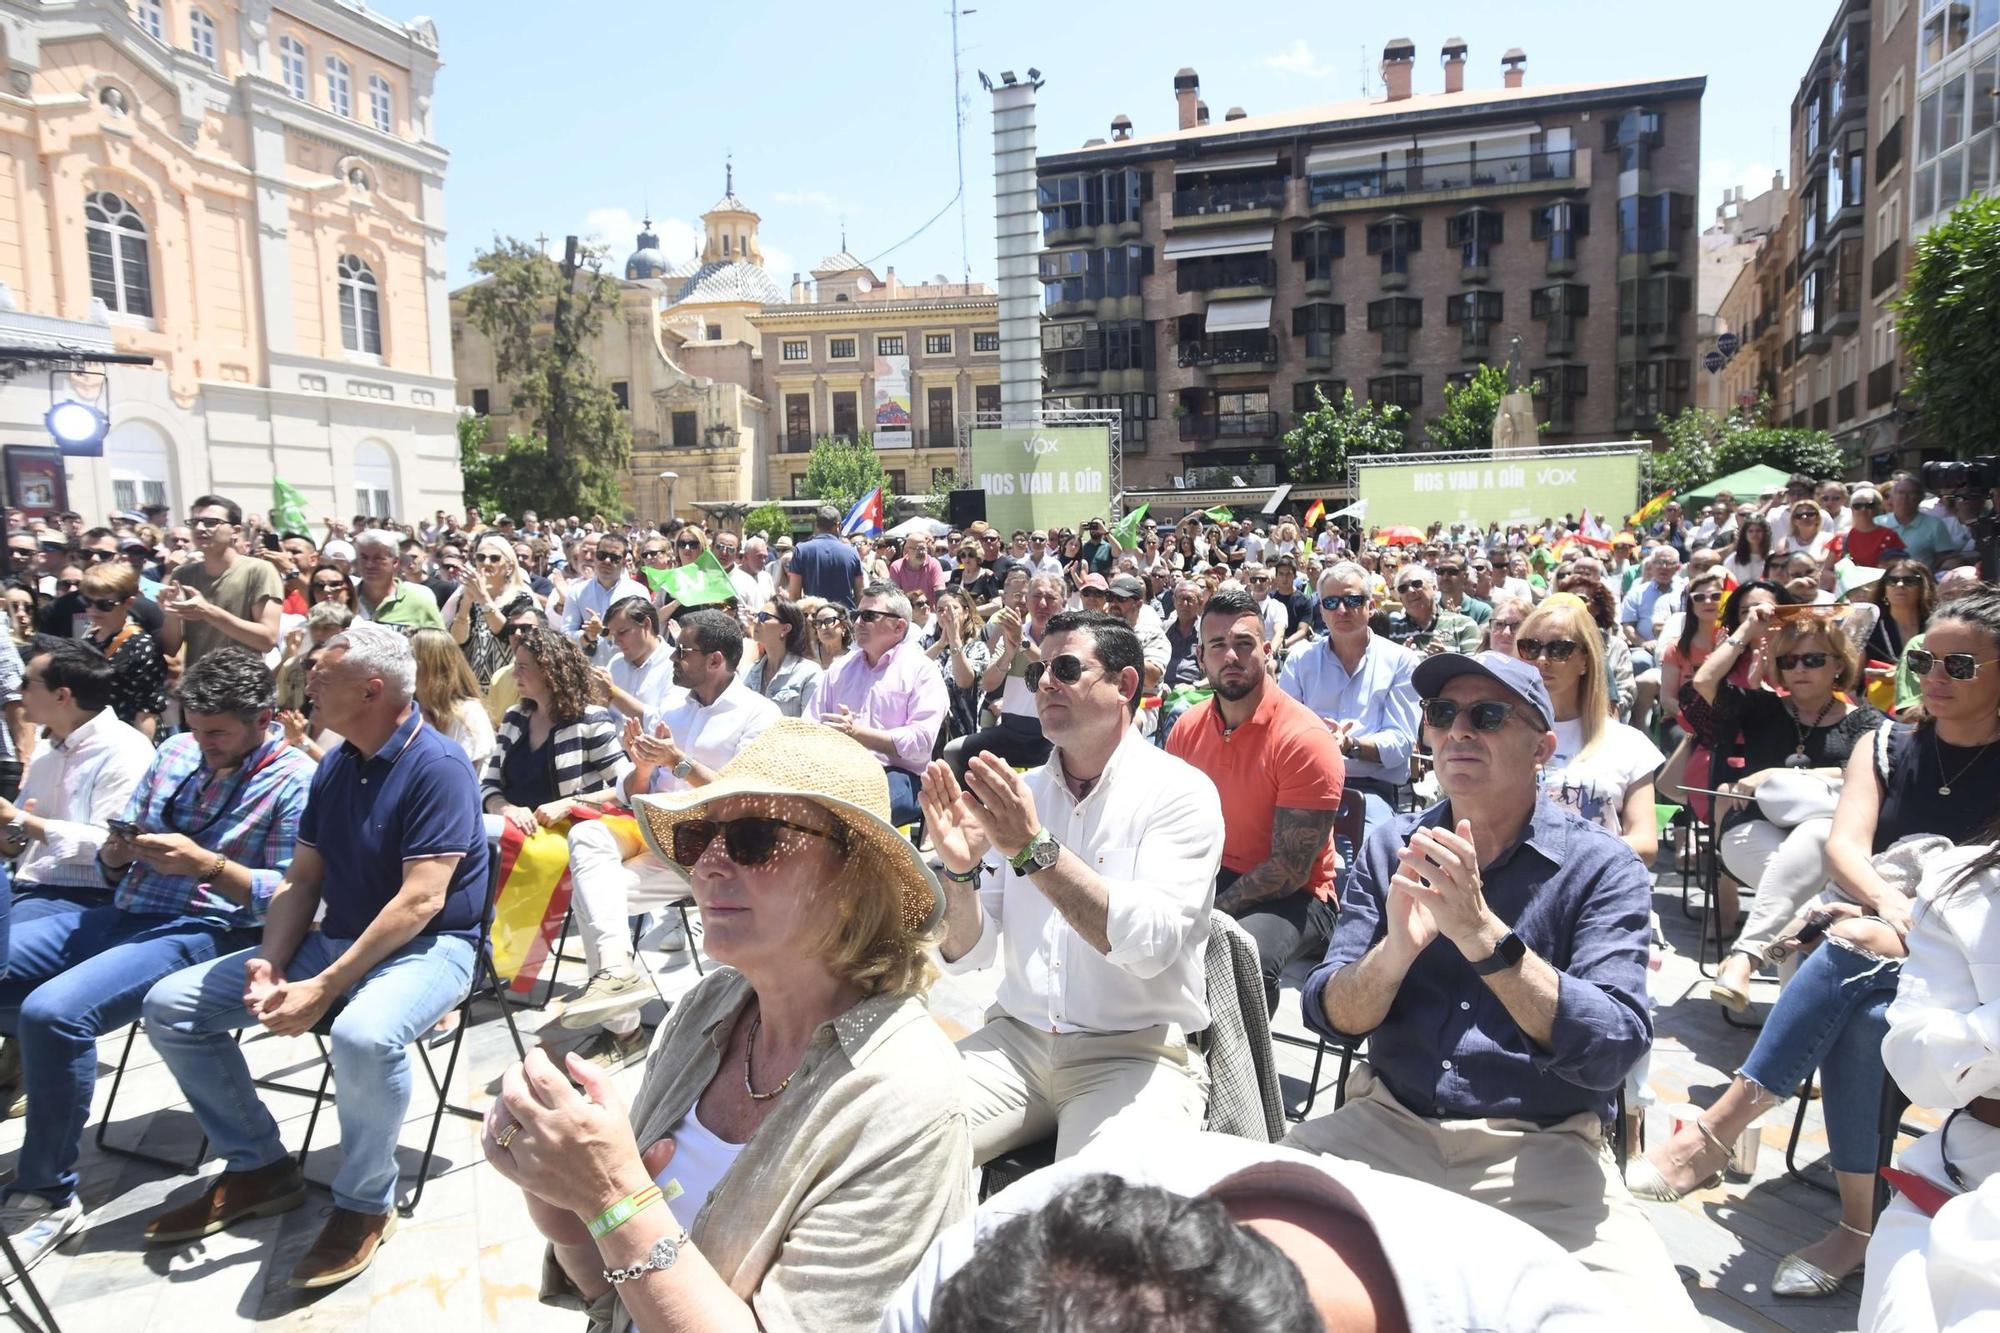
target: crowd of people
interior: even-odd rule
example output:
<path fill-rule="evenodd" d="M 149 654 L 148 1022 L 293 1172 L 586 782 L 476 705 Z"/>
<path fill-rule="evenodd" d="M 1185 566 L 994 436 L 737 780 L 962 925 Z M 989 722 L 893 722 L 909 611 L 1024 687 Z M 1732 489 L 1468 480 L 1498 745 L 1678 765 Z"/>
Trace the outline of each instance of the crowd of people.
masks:
<path fill-rule="evenodd" d="M 1222 518 L 844 537 L 829 505 L 803 541 L 704 526 L 480 514 L 281 528 L 223 496 L 86 523 L 8 512 L 8 629 L 0 639 L 0 1108 L 26 1122 L 0 1224 L 28 1267 L 84 1224 L 77 1169 L 104 1036 L 141 1021 L 224 1168 L 146 1226 L 147 1243 L 173 1246 L 301 1205 L 308 1188 L 250 1074 L 239 1033 L 324 1034 L 340 1096 L 335 1206 L 289 1281 L 324 1288 L 364 1272 L 396 1228 L 396 1141 L 412 1096 L 411 1044 L 452 1023 L 476 975 L 504 846 L 548 838 L 564 857 L 588 976 L 499 1083 L 480 1141 L 548 1243 L 540 1296 L 609 1328 L 1137 1328 L 1171 1307 L 1193 1328 L 1694 1326 L 1695 1310 L 1638 1198 L 1670 1201 L 1719 1181 L 1764 1112 L 1819 1081 L 1840 1202 L 1829 1232 L 1779 1262 L 1772 1291 L 1812 1299 L 1866 1271 L 1863 1328 L 1925 1329 L 1997 1295 L 1956 1250 L 2000 1216 L 2000 1044 L 1994 1032 L 2000 767 L 2000 591 L 1980 576 L 1991 495 L 1938 496 L 1904 473 L 1884 488 L 1802 477 L 1763 497 L 1654 505 L 1614 533 L 1588 518 L 1432 528 L 1386 541 L 1354 523 Z M 1716 1003 L 1736 1013 L 1771 1003 L 1753 1050 L 1721 1098 L 1671 1133 L 1644 1138 L 1656 1003 Z M 1273 1138 L 1216 1033 L 1263 1032 L 1293 983 L 1309 1030 L 1357 1057 L 1338 1106 Z M 1714 847 L 1723 963 L 1702 996 L 1652 996 L 1654 868 Z M 1903 1156 L 1912 1184 L 1877 1218 L 1875 1171 L 1889 1081 L 1950 1119 Z M 631 921 L 652 914 L 658 947 L 718 962 L 648 1033 L 652 985 Z M 950 1036 L 925 1001 L 942 972 L 998 977 L 983 1023 Z M 1046 1142 L 1057 1163 L 978 1201 L 974 1168 Z M 1217 998 L 1217 956 L 1255 957 L 1242 997 Z M 611 1075 L 645 1062 L 629 1107 Z"/>

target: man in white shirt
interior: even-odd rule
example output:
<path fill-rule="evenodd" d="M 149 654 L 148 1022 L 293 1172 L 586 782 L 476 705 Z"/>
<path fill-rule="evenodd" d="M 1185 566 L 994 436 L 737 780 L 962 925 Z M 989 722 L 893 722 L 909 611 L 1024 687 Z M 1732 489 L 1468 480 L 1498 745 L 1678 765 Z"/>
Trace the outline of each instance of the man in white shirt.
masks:
<path fill-rule="evenodd" d="M 1263 625 L 1266 641 L 1274 645 L 1284 645 L 1289 629 L 1289 614 L 1282 600 L 1271 596 L 1274 578 L 1272 570 L 1259 562 L 1244 566 L 1243 577 Z M 1284 591 L 1288 596 L 1292 590 L 1288 588 Z"/>
<path fill-rule="evenodd" d="M 605 616 L 605 629 L 617 651 L 609 667 L 592 668 L 609 690 L 610 705 L 626 718 L 640 719 L 663 710 L 672 696 L 675 654 L 659 635 L 658 610 L 645 597 L 630 597 L 611 605 Z"/>
<path fill-rule="evenodd" d="M 586 1030 L 602 1023 L 605 1031 L 586 1045 L 584 1055 L 613 1069 L 644 1055 L 647 1040 L 640 1027 L 640 1011 L 656 992 L 634 965 L 627 923 L 631 915 L 669 906 L 689 895 L 687 875 L 646 850 L 633 826 L 581 819 L 570 828 L 572 906 L 591 978 L 586 990 L 568 1003 L 559 1020 L 563 1029 Z M 626 722 L 625 745 L 634 765 L 625 782 L 624 799 L 650 792 L 678 791 L 708 785 L 722 767 L 782 714 L 776 705 L 740 684 L 742 629 L 736 618 L 711 606 L 681 614 L 673 653 L 674 681 L 685 692 L 661 714 Z M 675 930 L 666 947 L 684 947 Z"/>
<path fill-rule="evenodd" d="M 765 537 L 752 535 L 743 541 L 741 558 L 737 570 L 732 572 L 732 584 L 738 586 L 740 603 L 753 614 L 775 595 L 776 585 L 773 573 L 769 567 L 770 549 Z M 742 599 L 743 585 L 737 583 L 735 572 L 746 573 L 755 584 L 754 598 Z"/>
<path fill-rule="evenodd" d="M 1051 573 L 1059 576 L 1063 574 L 1063 562 L 1057 553 L 1049 549 L 1046 531 L 1037 529 L 1029 536 L 1029 553 L 1026 561 L 1032 573 Z"/>
<path fill-rule="evenodd" d="M 1144 693 L 1151 694 L 1159 685 L 1172 652 L 1165 636 L 1164 622 L 1147 600 L 1145 584 L 1136 574 L 1122 573 L 1111 579 L 1108 585 L 1108 610 L 1123 620 L 1138 635 L 1143 661 L 1142 670 Z"/>
<path fill-rule="evenodd" d="M 742 539 L 736 534 L 724 531 L 716 533 L 710 548 L 725 571 L 736 594 L 739 605 L 748 608 L 753 614 L 768 597 L 755 575 L 743 567 L 739 557 Z"/>
<path fill-rule="evenodd" d="M 968 1123 L 977 1162 L 1055 1134 L 1057 1157 L 1068 1156 L 1109 1127 L 1161 1121 L 1198 1127 L 1207 1103 L 1206 1065 L 1187 1038 L 1209 1026 L 1203 961 L 1223 836 L 1220 798 L 1206 775 L 1143 740 L 1130 725 L 1141 688 L 1141 649 L 1130 627 L 1102 613 L 1066 612 L 1052 617 L 1028 681 L 1053 752 L 1047 764 L 1023 776 L 989 752 L 971 760 L 963 788 L 941 760 L 926 770 L 921 801 L 948 895 L 941 955 L 948 973 L 1001 964 L 997 1014 L 959 1043 L 968 1083 Z"/>
<path fill-rule="evenodd" d="M 605 631 L 604 618 L 612 606 L 628 597 L 649 598 L 648 589 L 628 576 L 625 571 L 627 544 L 623 537 L 609 533 L 597 539 L 592 556 L 594 575 L 570 586 L 564 618 L 564 632 L 578 641 L 593 665 L 608 665 L 616 651 Z"/>

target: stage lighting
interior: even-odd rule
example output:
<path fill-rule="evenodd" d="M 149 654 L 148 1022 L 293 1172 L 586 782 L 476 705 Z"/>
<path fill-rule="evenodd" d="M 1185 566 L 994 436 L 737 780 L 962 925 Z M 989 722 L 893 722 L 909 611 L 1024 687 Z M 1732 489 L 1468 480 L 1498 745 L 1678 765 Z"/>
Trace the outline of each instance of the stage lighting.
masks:
<path fill-rule="evenodd" d="M 45 425 L 62 452 L 69 455 L 101 456 L 103 443 L 110 425 L 108 416 L 97 407 L 73 400 L 64 400 L 52 405 L 45 417 Z"/>

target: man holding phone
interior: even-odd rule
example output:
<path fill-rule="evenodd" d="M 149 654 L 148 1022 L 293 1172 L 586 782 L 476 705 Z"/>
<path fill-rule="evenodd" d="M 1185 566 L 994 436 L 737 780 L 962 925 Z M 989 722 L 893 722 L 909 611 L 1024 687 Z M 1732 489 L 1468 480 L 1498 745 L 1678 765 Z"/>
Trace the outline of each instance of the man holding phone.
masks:
<path fill-rule="evenodd" d="M 0 1208 L 0 1223 L 27 1266 L 35 1263 L 81 1221 L 75 1168 L 95 1086 L 98 1038 L 138 1020 L 146 992 L 162 977 L 247 944 L 290 860 L 314 765 L 272 727 L 276 682 L 259 658 L 233 645 L 203 654 L 182 677 L 181 700 L 187 730 L 159 747 L 125 807 L 120 831 L 100 841 L 94 868 L 111 901 L 18 920 L 13 928 L 7 974 L 0 984 L 0 1030 L 11 1031 L 20 1049 L 27 1108 L 23 1146 Z M 109 698 L 109 665 L 102 686 L 90 681 L 85 663 L 42 653 L 30 675 L 30 697 L 51 696 Z M 43 836 L 62 831 L 43 822 Z"/>

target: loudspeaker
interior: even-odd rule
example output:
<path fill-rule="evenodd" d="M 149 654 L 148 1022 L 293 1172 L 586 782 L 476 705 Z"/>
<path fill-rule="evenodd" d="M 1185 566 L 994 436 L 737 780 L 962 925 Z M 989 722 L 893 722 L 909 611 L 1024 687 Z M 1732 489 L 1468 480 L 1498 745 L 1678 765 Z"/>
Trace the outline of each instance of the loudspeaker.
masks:
<path fill-rule="evenodd" d="M 946 521 L 955 528 L 963 529 L 976 521 L 983 521 L 986 516 L 986 497 L 983 489 L 954 489 L 948 493 Z"/>

